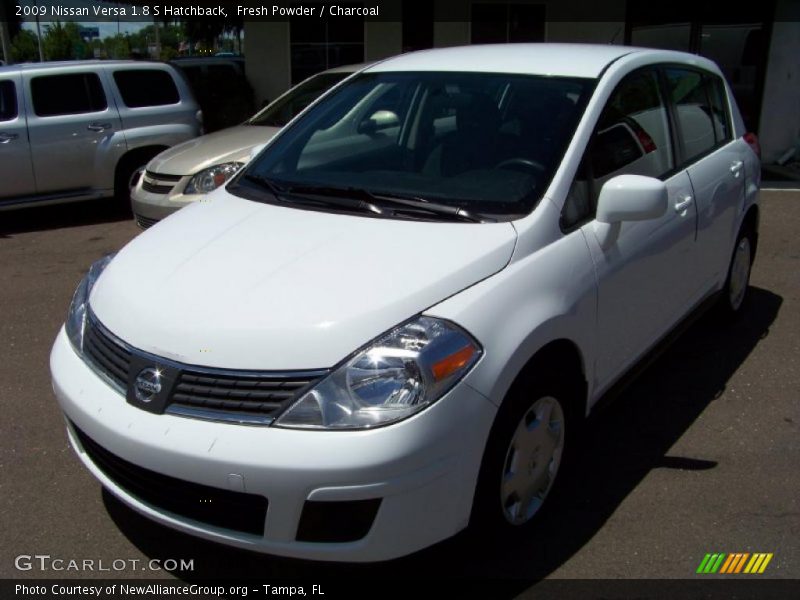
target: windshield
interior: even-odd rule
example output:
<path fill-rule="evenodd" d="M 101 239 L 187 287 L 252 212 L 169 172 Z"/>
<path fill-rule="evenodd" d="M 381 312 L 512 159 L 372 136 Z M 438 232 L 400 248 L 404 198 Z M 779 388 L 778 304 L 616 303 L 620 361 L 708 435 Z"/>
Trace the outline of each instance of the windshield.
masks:
<path fill-rule="evenodd" d="M 325 92 L 351 74 L 347 71 L 337 73 L 325 73 L 314 76 L 300 83 L 247 121 L 248 125 L 282 127 Z"/>
<path fill-rule="evenodd" d="M 530 212 L 548 185 L 572 136 L 593 84 L 593 80 L 508 74 L 445 72 L 364 73 L 348 82 L 308 112 L 249 165 L 239 183 L 266 181 L 272 190 L 336 188 L 447 205 L 497 219 L 518 216 Z M 233 186 L 231 191 L 252 199 Z"/>

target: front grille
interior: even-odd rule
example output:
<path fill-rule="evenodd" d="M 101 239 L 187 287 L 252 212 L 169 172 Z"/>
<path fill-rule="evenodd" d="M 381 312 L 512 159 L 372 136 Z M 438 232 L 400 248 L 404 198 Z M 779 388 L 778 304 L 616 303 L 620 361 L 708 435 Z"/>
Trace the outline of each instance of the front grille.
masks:
<path fill-rule="evenodd" d="M 181 180 L 182 176 L 178 175 L 171 175 L 151 172 L 146 170 L 142 182 L 142 189 L 148 192 L 158 194 L 168 194 L 175 186 L 175 184 Z"/>
<path fill-rule="evenodd" d="M 229 421 L 238 419 L 242 422 L 270 422 L 283 407 L 298 396 L 298 392 L 311 384 L 314 379 L 307 377 L 288 379 L 284 377 L 266 377 L 262 375 L 248 375 L 244 374 L 226 375 L 219 373 L 194 372 L 189 370 L 181 372 L 167 412 L 191 416 L 205 416 L 212 419 L 222 417 Z"/>
<path fill-rule="evenodd" d="M 260 495 L 237 492 L 190 482 L 162 474 L 140 467 L 117 456 L 99 445 L 75 425 L 70 423 L 85 453 L 100 470 L 119 487 L 146 504 L 175 515 L 221 528 L 263 536 L 268 500 Z"/>
<path fill-rule="evenodd" d="M 130 375 L 135 375 L 145 367 L 163 367 L 176 374 L 175 383 L 164 405 L 166 413 L 194 418 L 243 424 L 268 425 L 307 390 L 328 373 L 325 370 L 282 372 L 245 371 L 200 367 L 182 364 L 135 349 L 118 339 L 103 326 L 93 313 L 88 314 L 84 338 L 84 354 L 88 362 L 107 380 L 125 396 Z"/>
<path fill-rule="evenodd" d="M 87 318 L 83 345 L 84 355 L 93 366 L 122 392 L 127 388 L 128 380 L 128 375 L 131 359 L 131 354 L 130 350 L 113 339 L 101 325 L 100 327 L 94 318 Z"/>
<path fill-rule="evenodd" d="M 160 220 L 149 218 L 135 213 L 135 219 L 138 226 L 142 229 L 147 229 L 155 224 Z"/>
<path fill-rule="evenodd" d="M 167 194 L 173 189 L 174 185 L 161 185 L 151 181 L 145 178 L 142 183 L 142 189 L 148 192 L 158 194 Z"/>
<path fill-rule="evenodd" d="M 158 180 L 168 182 L 177 182 L 183 177 L 180 175 L 172 175 L 152 172 L 148 170 L 149 171 L 145 171 L 145 175 L 149 178 L 154 180 Z"/>

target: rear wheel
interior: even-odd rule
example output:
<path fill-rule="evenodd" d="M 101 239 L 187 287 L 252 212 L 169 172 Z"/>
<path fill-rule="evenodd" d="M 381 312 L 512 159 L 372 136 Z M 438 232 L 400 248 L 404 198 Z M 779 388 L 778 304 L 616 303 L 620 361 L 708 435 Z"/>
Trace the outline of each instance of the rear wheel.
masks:
<path fill-rule="evenodd" d="M 745 228 L 739 233 L 729 266 L 727 278 L 720 301 L 720 306 L 723 313 L 728 316 L 735 316 L 739 314 L 744 306 L 748 291 L 754 250 L 754 236 L 750 228 Z"/>

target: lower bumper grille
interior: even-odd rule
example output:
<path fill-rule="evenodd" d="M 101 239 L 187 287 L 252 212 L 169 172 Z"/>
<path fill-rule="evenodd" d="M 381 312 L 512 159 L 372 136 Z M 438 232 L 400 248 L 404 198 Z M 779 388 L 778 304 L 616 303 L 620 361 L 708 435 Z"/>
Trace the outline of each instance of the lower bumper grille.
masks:
<path fill-rule="evenodd" d="M 143 215 L 136 214 L 135 219 L 138 226 L 142 229 L 148 229 L 159 221 L 158 219 L 154 219 L 142 216 Z"/>
<path fill-rule="evenodd" d="M 173 514 L 221 528 L 263 536 L 268 500 L 263 496 L 232 491 L 186 481 L 151 471 L 133 464 L 113 454 L 98 444 L 78 428 L 75 424 L 70 423 L 87 455 L 98 468 L 117 485 L 144 503 Z"/>

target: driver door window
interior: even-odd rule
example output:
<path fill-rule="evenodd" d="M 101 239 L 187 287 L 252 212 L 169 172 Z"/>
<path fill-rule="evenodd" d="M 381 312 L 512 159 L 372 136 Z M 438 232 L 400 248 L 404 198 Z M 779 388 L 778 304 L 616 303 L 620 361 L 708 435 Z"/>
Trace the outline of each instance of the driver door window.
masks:
<path fill-rule="evenodd" d="M 599 119 L 578 172 L 567 197 L 562 215 L 562 228 L 566 231 L 594 218 L 599 192 L 605 182 L 616 175 L 633 174 L 662 178 L 674 168 L 674 158 L 670 140 L 668 115 L 660 89 L 657 72 L 652 69 L 632 73 L 621 82 L 611 96 Z"/>

